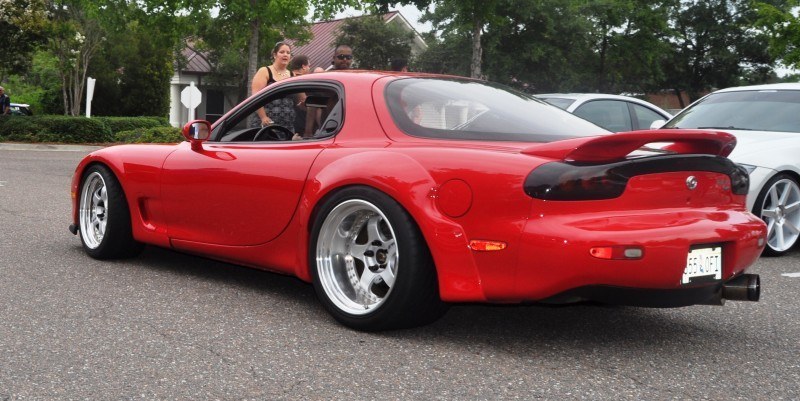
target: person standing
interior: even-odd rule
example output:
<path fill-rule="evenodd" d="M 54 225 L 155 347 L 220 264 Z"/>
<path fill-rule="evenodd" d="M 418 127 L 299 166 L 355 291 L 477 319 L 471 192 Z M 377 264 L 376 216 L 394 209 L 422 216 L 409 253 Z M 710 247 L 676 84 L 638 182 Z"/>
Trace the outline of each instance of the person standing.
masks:
<path fill-rule="evenodd" d="M 295 140 L 301 139 L 308 134 L 306 134 L 306 127 L 310 126 L 310 124 L 305 103 L 306 97 L 306 93 L 298 93 L 295 97 L 295 114 L 294 127 L 297 132 L 292 139 Z M 310 73 L 310 63 L 308 57 L 304 55 L 299 55 L 292 58 L 289 67 L 294 76 L 301 76 Z"/>
<path fill-rule="evenodd" d="M 331 64 L 333 64 L 325 70 L 344 70 L 351 69 L 353 58 L 353 52 L 352 48 L 348 45 L 340 44 L 335 49 Z"/>
<path fill-rule="evenodd" d="M 0 115 L 9 115 L 11 114 L 10 103 L 10 98 L 5 92 L 4 88 L 0 86 Z"/>
<path fill-rule="evenodd" d="M 289 68 L 289 63 L 291 59 L 291 47 L 284 42 L 277 42 L 272 51 L 273 63 L 267 67 L 262 67 L 256 72 L 251 85 L 252 94 L 257 93 L 267 86 L 278 81 L 294 76 L 292 72 Z M 256 121 L 253 125 L 258 125 L 265 126 L 271 124 L 276 123 L 289 129 L 294 133 L 294 101 L 290 98 L 286 97 L 277 99 L 269 103 L 263 108 L 257 109 L 257 116 L 260 121 Z"/>
<path fill-rule="evenodd" d="M 310 63 L 308 57 L 304 55 L 298 55 L 294 56 L 289 64 L 289 68 L 292 72 L 294 76 L 304 75 L 310 72 Z"/>

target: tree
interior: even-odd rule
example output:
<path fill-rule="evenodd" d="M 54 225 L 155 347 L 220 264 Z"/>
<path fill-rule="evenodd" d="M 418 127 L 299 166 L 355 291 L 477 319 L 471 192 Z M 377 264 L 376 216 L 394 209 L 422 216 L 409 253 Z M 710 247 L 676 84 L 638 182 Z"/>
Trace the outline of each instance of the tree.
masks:
<path fill-rule="evenodd" d="M 30 68 L 33 55 L 37 47 L 45 42 L 45 36 L 43 32 L 44 26 L 47 20 L 47 13 L 46 6 L 43 0 L 4 0 L 0 6 L 0 37 L 4 38 L 0 42 L 0 82 L 4 81 L 7 74 L 20 74 L 25 72 Z"/>
<path fill-rule="evenodd" d="M 691 100 L 696 100 L 706 91 L 716 87 L 738 86 L 741 77 L 747 70 L 770 69 L 775 60 L 767 52 L 768 40 L 765 34 L 752 28 L 758 18 L 756 11 L 749 0 L 710 0 L 699 2 L 681 0 L 672 10 L 669 20 L 673 34 L 670 41 L 674 49 L 663 61 L 665 76 L 664 87 L 674 88 L 676 92 L 685 90 Z"/>
<path fill-rule="evenodd" d="M 594 89 L 602 93 L 638 92 L 656 87 L 663 76 L 660 63 L 662 55 L 671 51 L 667 41 L 670 33 L 667 23 L 669 9 L 674 6 L 673 0 L 596 0 L 580 6 L 581 12 L 589 22 L 589 37 L 593 52 L 591 59 L 586 65 L 590 67 L 596 85 Z"/>
<path fill-rule="evenodd" d="M 441 38 L 432 33 L 427 33 L 422 36 L 428 46 L 426 51 L 419 55 L 416 59 L 412 61 L 412 70 L 424 72 L 455 75 L 466 76 L 470 76 L 470 59 L 464 56 L 464 49 L 471 45 L 468 37 L 452 34 L 446 35 Z"/>
<path fill-rule="evenodd" d="M 492 24 L 485 35 L 486 51 L 486 60 L 485 67 L 487 74 L 492 80 L 514 85 L 528 91 L 545 92 L 582 89 L 587 90 L 596 80 L 587 78 L 588 73 L 594 69 L 586 64 L 593 59 L 592 44 L 588 36 L 589 22 L 574 1 L 552 0 L 545 0 L 534 2 L 523 0 L 506 0 L 498 12 L 502 17 L 498 23 Z"/>
<path fill-rule="evenodd" d="M 98 10 L 90 1 L 74 0 L 54 0 L 51 4 L 50 14 L 54 17 L 48 33 L 48 48 L 57 56 L 62 83 L 62 93 L 65 114 L 76 116 L 80 114 L 88 68 L 93 57 L 98 50 L 104 38 L 104 33 L 98 21 Z"/>
<path fill-rule="evenodd" d="M 474 78 L 480 78 L 484 76 L 482 70 L 483 54 L 482 35 L 488 26 L 498 21 L 499 17 L 498 11 L 504 0 L 403 0 L 399 1 L 391 0 L 375 0 L 375 3 L 383 13 L 396 4 L 412 4 L 421 10 L 434 6 L 434 11 L 428 11 L 423 17 L 423 21 L 431 22 L 435 30 L 443 36 L 453 38 L 457 35 L 462 35 L 470 38 L 471 48 L 470 76 Z"/>
<path fill-rule="evenodd" d="M 387 24 L 383 19 L 382 15 L 375 15 L 349 19 L 342 24 L 336 38 L 335 44 L 342 43 L 349 44 L 357 55 L 357 69 L 388 70 L 392 59 L 398 58 L 409 59 L 411 52 L 411 42 L 413 38 L 413 33 L 406 31 L 394 24 Z"/>
<path fill-rule="evenodd" d="M 800 18 L 794 12 L 800 5 L 800 1 L 795 0 L 787 1 L 761 1 L 755 2 L 757 17 L 755 25 L 766 33 L 768 37 L 770 55 L 778 60 L 784 65 L 795 69 L 800 68 Z"/>

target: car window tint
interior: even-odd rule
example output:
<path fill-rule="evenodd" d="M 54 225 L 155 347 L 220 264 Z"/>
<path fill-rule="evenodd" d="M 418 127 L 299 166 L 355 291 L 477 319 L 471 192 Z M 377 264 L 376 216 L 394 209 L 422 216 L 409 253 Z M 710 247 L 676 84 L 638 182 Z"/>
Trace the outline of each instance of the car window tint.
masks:
<path fill-rule="evenodd" d="M 764 91 L 746 91 L 715 93 L 708 96 L 676 116 L 666 127 L 673 128 L 694 128 L 707 127 L 764 131 L 800 132 L 800 91 L 780 90 L 766 90 Z"/>
<path fill-rule="evenodd" d="M 257 99 L 228 118 L 213 135 L 222 142 L 282 141 L 287 139 L 283 135 L 296 134 L 306 139 L 313 139 L 333 135 L 340 127 L 342 114 L 340 98 L 335 90 L 327 88 L 303 87 L 294 86 L 285 90 L 273 93 L 268 96 Z M 262 132 L 262 116 L 266 116 L 273 124 L 278 126 L 275 133 L 267 132 Z"/>
<path fill-rule="evenodd" d="M 658 113 L 644 106 L 632 103 L 630 103 L 633 109 L 635 115 L 634 119 L 639 123 L 637 129 L 649 129 L 653 121 L 660 120 L 668 120 Z"/>
<path fill-rule="evenodd" d="M 598 100 L 594 101 L 590 101 L 578 107 L 573 113 L 578 116 L 594 123 L 613 132 L 629 131 L 632 129 L 630 115 L 628 109 L 627 102 L 610 100 Z"/>
<path fill-rule="evenodd" d="M 463 79 L 419 78 L 404 78 L 388 83 L 386 90 L 386 101 L 392 117 L 400 129 L 412 136 L 454 139 L 512 141 L 548 142 L 562 139 L 603 134 L 608 132 L 599 127 L 530 96 L 499 84 Z"/>

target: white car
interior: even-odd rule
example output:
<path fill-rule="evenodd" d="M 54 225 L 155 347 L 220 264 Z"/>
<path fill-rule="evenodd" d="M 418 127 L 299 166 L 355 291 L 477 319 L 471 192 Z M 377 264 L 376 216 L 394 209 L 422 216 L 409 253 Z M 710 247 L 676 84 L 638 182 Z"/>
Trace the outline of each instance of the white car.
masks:
<path fill-rule="evenodd" d="M 729 158 L 746 168 L 750 174 L 750 188 L 747 199 L 748 206 L 753 213 L 763 219 L 768 225 L 768 243 L 764 253 L 775 256 L 784 254 L 797 244 L 800 233 L 800 120 L 800 82 L 729 88 L 712 93 L 698 100 L 671 119 L 663 128 L 723 130 L 736 136 L 737 144 Z"/>
<path fill-rule="evenodd" d="M 610 131 L 615 132 L 650 129 L 654 122 L 661 121 L 659 125 L 673 117 L 670 113 L 646 101 L 631 97 L 619 95 L 579 93 L 552 93 L 535 95 L 538 98 L 587 120 Z"/>

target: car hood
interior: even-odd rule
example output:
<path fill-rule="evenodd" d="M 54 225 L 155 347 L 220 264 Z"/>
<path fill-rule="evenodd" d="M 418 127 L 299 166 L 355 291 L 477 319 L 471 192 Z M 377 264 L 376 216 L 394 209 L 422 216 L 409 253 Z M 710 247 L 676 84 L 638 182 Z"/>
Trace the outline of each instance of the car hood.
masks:
<path fill-rule="evenodd" d="M 797 155 L 800 150 L 800 133 L 788 132 L 760 131 L 749 131 L 725 130 L 737 137 L 737 143 L 735 148 L 729 157 L 735 162 L 754 165 L 763 167 L 774 168 L 782 164 L 781 155 L 786 154 L 792 154 Z"/>

